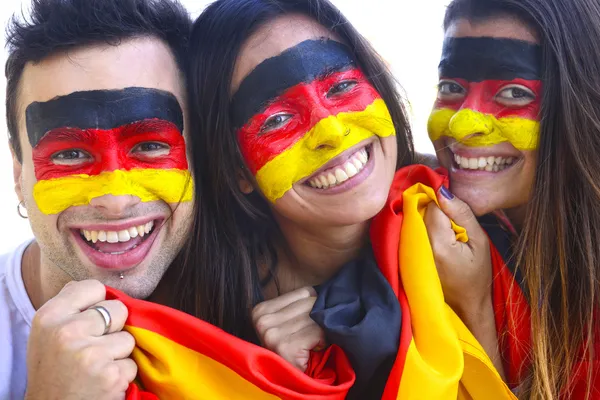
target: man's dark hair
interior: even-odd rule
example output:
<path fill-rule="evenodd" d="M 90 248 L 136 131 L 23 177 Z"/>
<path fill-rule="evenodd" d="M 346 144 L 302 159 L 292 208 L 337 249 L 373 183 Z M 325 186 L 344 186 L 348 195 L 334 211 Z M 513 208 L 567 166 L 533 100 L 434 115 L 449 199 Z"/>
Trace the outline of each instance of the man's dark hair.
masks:
<path fill-rule="evenodd" d="M 181 71 L 185 71 L 185 65 L 191 22 L 189 15 L 183 6 L 176 0 L 33 0 L 29 16 L 22 18 L 14 15 L 7 28 L 7 45 L 9 56 L 4 69 L 7 81 L 6 102 L 6 115 L 10 144 L 20 162 L 22 158 L 18 132 L 17 100 L 19 83 L 25 66 L 28 62 L 38 62 L 57 52 L 98 43 L 117 45 L 124 39 L 149 36 L 161 39 L 169 46 Z"/>

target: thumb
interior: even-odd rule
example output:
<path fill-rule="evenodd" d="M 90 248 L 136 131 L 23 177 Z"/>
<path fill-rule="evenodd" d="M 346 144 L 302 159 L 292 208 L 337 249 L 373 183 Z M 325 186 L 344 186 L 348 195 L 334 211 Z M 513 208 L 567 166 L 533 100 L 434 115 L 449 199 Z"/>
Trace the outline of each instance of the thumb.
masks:
<path fill-rule="evenodd" d="M 448 188 L 442 186 L 438 193 L 438 200 L 441 210 L 453 221 L 458 225 L 466 229 L 469 236 L 480 231 L 481 228 L 474 214 L 468 204 L 459 199 L 450 192 Z"/>

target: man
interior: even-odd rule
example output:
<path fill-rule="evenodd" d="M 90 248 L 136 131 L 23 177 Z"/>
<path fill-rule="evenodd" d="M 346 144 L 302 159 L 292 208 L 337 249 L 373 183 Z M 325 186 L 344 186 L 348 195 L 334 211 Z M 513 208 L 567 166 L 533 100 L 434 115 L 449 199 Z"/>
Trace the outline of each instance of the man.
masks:
<path fill-rule="evenodd" d="M 120 332 L 128 313 L 121 302 L 105 300 L 105 284 L 140 299 L 149 297 L 183 245 L 191 218 L 192 185 L 185 148 L 185 92 L 182 74 L 190 26 L 189 14 L 174 0 L 34 0 L 29 21 L 11 21 L 8 42 L 10 54 L 6 67 L 7 87 L 7 118 L 19 214 L 29 219 L 35 238 L 0 259 L 0 398 L 72 398 L 75 387 L 79 399 L 88 393 L 104 393 L 105 398 L 120 397 L 136 373 L 136 365 L 128 357 L 135 343 L 128 333 Z"/>

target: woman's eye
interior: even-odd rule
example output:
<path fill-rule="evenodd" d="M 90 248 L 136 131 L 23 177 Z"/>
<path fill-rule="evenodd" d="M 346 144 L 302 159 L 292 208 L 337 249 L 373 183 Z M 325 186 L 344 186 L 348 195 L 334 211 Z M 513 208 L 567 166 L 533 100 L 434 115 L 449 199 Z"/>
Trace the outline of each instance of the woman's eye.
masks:
<path fill-rule="evenodd" d="M 266 133 L 271 131 L 276 130 L 286 125 L 288 121 L 292 118 L 292 114 L 277 114 L 268 118 L 263 124 L 260 131 L 262 133 Z"/>
<path fill-rule="evenodd" d="M 91 156 L 87 153 L 81 150 L 75 149 L 70 149 L 55 153 L 51 157 L 54 163 L 58 165 L 74 165 L 81 164 L 87 162 L 91 159 Z"/>
<path fill-rule="evenodd" d="M 132 149 L 131 153 L 141 153 L 145 156 L 150 157 L 157 157 L 161 156 L 168 155 L 170 151 L 170 147 L 164 143 L 154 142 L 145 142 L 137 145 Z"/>
<path fill-rule="evenodd" d="M 327 94 L 327 97 L 331 97 L 337 95 L 348 92 L 351 89 L 357 85 L 357 82 L 353 80 L 348 80 L 336 84 L 332 86 L 329 90 Z"/>
<path fill-rule="evenodd" d="M 457 100 L 465 96 L 466 91 L 461 85 L 454 81 L 441 81 L 438 85 L 438 98 L 442 100 Z"/>
<path fill-rule="evenodd" d="M 531 103 L 536 99 L 536 95 L 529 89 L 523 86 L 519 85 L 511 85 L 513 86 L 508 86 L 501 89 L 496 96 L 496 101 L 501 104 L 508 106 L 522 107 L 527 105 Z"/>

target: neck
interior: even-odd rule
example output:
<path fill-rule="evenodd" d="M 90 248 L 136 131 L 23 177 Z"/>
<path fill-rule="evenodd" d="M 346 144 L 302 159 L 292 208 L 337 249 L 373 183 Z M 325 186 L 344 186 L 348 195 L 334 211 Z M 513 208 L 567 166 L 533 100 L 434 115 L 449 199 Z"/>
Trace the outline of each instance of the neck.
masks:
<path fill-rule="evenodd" d="M 309 227 L 302 227 L 289 220 L 282 217 L 276 217 L 278 224 L 283 235 L 283 239 L 276 245 L 278 253 L 277 277 L 280 294 L 285 293 L 306 286 L 314 286 L 322 284 L 334 276 L 344 264 L 358 257 L 362 249 L 368 240 L 369 222 L 340 227 L 325 227 L 321 226 Z M 266 288 L 266 297 L 274 297 L 278 295 L 273 288 Z"/>
<path fill-rule="evenodd" d="M 54 265 L 41 254 L 38 242 L 34 242 L 28 246 L 23 255 L 21 266 L 24 285 L 33 306 L 37 310 L 49 300 L 58 294 L 67 283 L 72 280 L 70 276 Z"/>

